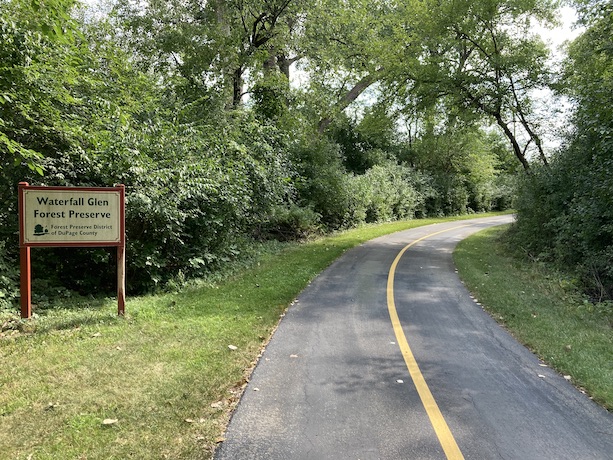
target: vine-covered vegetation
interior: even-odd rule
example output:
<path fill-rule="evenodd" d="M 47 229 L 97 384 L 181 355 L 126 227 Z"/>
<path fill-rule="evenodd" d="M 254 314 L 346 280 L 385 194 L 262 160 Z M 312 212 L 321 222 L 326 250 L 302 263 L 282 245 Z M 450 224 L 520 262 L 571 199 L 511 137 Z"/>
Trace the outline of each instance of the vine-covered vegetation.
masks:
<path fill-rule="evenodd" d="M 555 3 L 549 0 L 425 1 L 346 0 L 152 1 L 113 0 L 102 4 L 105 10 L 89 8 L 74 0 L 0 0 L 0 305 L 9 306 L 17 297 L 17 183 L 24 180 L 37 185 L 103 186 L 126 184 L 127 198 L 128 291 L 137 294 L 214 272 L 242 254 L 254 241 L 291 240 L 371 222 L 506 209 L 512 205 L 517 178 L 531 169 L 530 183 L 542 182 L 538 166 L 551 163 L 540 139 L 545 128 L 536 117 L 531 94 L 553 84 L 546 46 L 533 31 L 534 24 L 548 24 L 555 16 Z M 114 257 L 112 250 L 34 249 L 34 279 L 46 288 L 92 293 L 113 291 Z M 584 74 L 567 72 L 580 105 L 589 102 L 590 81 L 605 72 L 594 63 Z M 568 151 L 582 152 L 591 114 L 587 108 L 577 113 L 577 134 Z M 587 37 L 572 46 L 572 60 L 591 63 Z M 520 223 L 529 222 L 525 198 L 536 195 L 528 190 L 520 203 Z M 606 183 L 606 163 L 594 156 Z M 590 202 L 587 195 L 577 197 L 576 209 Z M 601 174 L 587 162 L 582 169 L 593 175 Z M 610 209 L 594 222 L 610 221 Z M 574 160 L 555 159 L 557 169 Z M 547 211 L 533 213 L 543 220 Z"/>

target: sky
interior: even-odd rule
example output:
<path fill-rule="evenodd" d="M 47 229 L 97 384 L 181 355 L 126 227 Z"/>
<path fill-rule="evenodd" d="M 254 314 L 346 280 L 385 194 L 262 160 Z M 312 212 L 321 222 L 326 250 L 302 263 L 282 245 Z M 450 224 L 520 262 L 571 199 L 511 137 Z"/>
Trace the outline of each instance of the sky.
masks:
<path fill-rule="evenodd" d="M 560 9 L 560 26 L 554 29 L 538 28 L 540 34 L 546 42 L 550 43 L 554 51 L 557 51 L 566 41 L 570 41 L 577 37 L 582 31 L 580 27 L 573 27 L 577 19 L 576 11 L 572 7 L 566 6 Z"/>

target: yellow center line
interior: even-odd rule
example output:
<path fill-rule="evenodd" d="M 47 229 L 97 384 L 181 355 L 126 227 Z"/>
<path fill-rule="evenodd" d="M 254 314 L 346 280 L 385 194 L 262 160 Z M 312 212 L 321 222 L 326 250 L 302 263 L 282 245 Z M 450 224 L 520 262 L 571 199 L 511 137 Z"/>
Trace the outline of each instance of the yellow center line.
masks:
<path fill-rule="evenodd" d="M 423 240 L 442 233 L 461 228 L 471 226 L 469 225 L 462 225 L 427 235 L 414 241 L 402 249 L 393 262 L 388 275 L 387 290 L 387 299 L 388 309 L 396 338 L 413 382 L 447 459 L 454 460 L 459 460 L 464 458 L 435 400 L 422 374 L 406 338 L 399 319 L 394 299 L 394 279 L 397 266 L 400 260 L 406 251 L 414 245 Z"/>

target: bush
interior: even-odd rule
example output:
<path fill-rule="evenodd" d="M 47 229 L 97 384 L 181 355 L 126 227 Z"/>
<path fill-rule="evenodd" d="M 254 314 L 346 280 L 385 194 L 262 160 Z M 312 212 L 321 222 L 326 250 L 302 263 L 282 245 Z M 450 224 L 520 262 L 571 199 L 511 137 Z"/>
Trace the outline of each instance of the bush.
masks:
<path fill-rule="evenodd" d="M 164 169 L 142 171 L 128 191 L 126 224 L 130 254 L 134 254 L 130 274 L 133 284 L 138 290 L 149 289 L 164 283 L 180 270 L 188 278 L 209 273 L 239 255 L 245 236 L 252 234 L 264 217 L 272 215 L 276 209 L 291 201 L 292 188 L 288 179 L 291 174 L 283 153 L 281 142 L 273 128 L 256 123 L 249 115 L 236 120 L 238 130 L 227 133 L 227 138 L 207 138 L 206 133 L 198 130 L 175 139 L 172 155 L 163 163 Z M 172 160 L 182 157 L 189 160 L 181 163 Z"/>
<path fill-rule="evenodd" d="M 514 208 L 515 199 L 517 192 L 517 175 L 502 174 L 495 178 L 492 185 L 491 206 L 490 210 L 497 211 L 502 211 Z"/>
<path fill-rule="evenodd" d="M 6 244 L 4 241 L 0 241 L 0 310 L 8 308 L 19 298 L 19 266 L 15 258 L 8 254 L 6 248 Z"/>
<path fill-rule="evenodd" d="M 469 194 L 465 184 L 465 179 L 457 175 L 446 175 L 438 174 L 433 177 L 432 186 L 435 192 L 429 195 L 426 206 L 427 215 L 432 216 L 457 215 L 465 214 L 467 210 L 469 198 Z"/>
<path fill-rule="evenodd" d="M 424 198 L 413 181 L 419 175 L 410 168 L 390 163 L 382 165 L 377 165 L 360 175 L 346 173 L 338 183 L 342 188 L 341 195 L 343 199 L 336 202 L 340 205 L 337 209 L 338 214 L 335 218 L 342 228 L 354 227 L 364 223 L 371 223 L 413 218 L 418 210 L 423 204 Z"/>
<path fill-rule="evenodd" d="M 256 230 L 253 234 L 259 239 L 275 239 L 281 241 L 288 241 L 302 239 L 320 233 L 321 229 L 320 220 L 321 216 L 310 208 L 306 207 L 301 207 L 295 204 L 274 206 L 267 215 L 262 216 L 262 221 L 258 223 Z"/>
<path fill-rule="evenodd" d="M 328 229 L 335 229 L 344 228 L 351 225 L 347 220 L 348 211 L 351 205 L 351 199 L 347 174 L 341 160 L 339 146 L 323 138 L 316 138 L 302 141 L 294 146 L 294 150 L 292 154 L 298 174 L 296 184 L 298 203 L 301 207 L 310 208 L 321 216 L 321 223 Z"/>
<path fill-rule="evenodd" d="M 360 196 L 365 200 L 362 204 L 365 211 L 365 222 L 381 222 L 393 220 L 414 218 L 416 213 L 424 203 L 425 197 L 418 189 L 421 176 L 410 168 L 389 162 L 381 165 L 376 165 L 361 176 L 357 176 L 355 180 L 365 192 Z M 356 194 L 356 198 L 361 197 Z"/>
<path fill-rule="evenodd" d="M 599 298 L 610 298 L 613 294 L 613 223 L 613 183 L 606 163 L 592 162 L 603 159 L 596 156 L 587 157 L 577 145 L 560 153 L 553 161 L 550 169 L 544 168 L 536 171 L 521 183 L 516 207 L 518 218 L 512 232 L 512 241 L 525 252 L 534 257 L 554 262 L 563 268 L 577 272 L 581 277 L 587 290 Z"/>
<path fill-rule="evenodd" d="M 285 156 L 284 141 L 275 128 L 258 123 L 252 116 L 236 112 L 227 124 L 215 127 L 159 124 L 149 133 L 133 132 L 123 143 L 104 143 L 98 151 L 85 152 L 77 148 L 45 158 L 45 185 L 105 186 L 120 182 L 126 184 L 127 286 L 129 293 L 141 293 L 162 286 L 180 272 L 186 277 L 198 276 L 215 270 L 228 261 L 239 256 L 245 240 L 263 216 L 271 215 L 271 209 L 289 204 L 294 193 L 290 180 L 292 174 Z M 50 248 L 33 252 L 38 273 L 42 273 L 51 282 L 83 293 L 114 292 L 116 259 L 114 251 L 103 249 Z M 21 172 L 16 170 L 13 176 L 0 180 L 0 186 L 11 191 L 8 198 L 1 201 L 0 217 L 4 222 L 1 241 L 16 240 L 16 185 L 23 177 L 14 177 Z M 1 264 L 15 264 L 16 253 L 4 255 Z M 13 278 L 1 270 L 2 283 Z"/>

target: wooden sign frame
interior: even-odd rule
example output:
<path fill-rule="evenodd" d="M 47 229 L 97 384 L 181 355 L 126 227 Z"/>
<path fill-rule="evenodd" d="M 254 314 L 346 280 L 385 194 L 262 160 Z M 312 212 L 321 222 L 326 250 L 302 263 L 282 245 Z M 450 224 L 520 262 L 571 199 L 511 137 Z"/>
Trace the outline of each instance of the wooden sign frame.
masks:
<path fill-rule="evenodd" d="M 117 247 L 117 281 L 118 315 L 124 316 L 125 309 L 125 185 L 120 185 L 113 187 L 54 187 L 32 186 L 22 181 L 19 185 L 19 221 L 21 318 L 31 318 L 31 247 Z M 34 210 L 31 202 L 26 195 L 31 193 L 46 210 Z M 109 211 L 110 202 L 109 198 L 117 200 L 115 212 Z M 101 209 L 91 212 L 82 210 L 87 206 Z M 61 196 L 61 199 L 45 197 L 41 194 Z M 98 223 L 98 218 L 105 218 L 104 224 Z M 47 210 L 50 205 L 54 206 L 53 211 Z M 51 223 L 46 226 L 37 222 Z M 54 226 L 55 218 L 60 224 Z M 99 232 L 92 229 L 103 229 Z M 38 223 L 33 227 L 33 221 Z M 48 227 L 53 228 L 50 233 Z M 87 202 L 84 196 L 88 196 Z"/>

